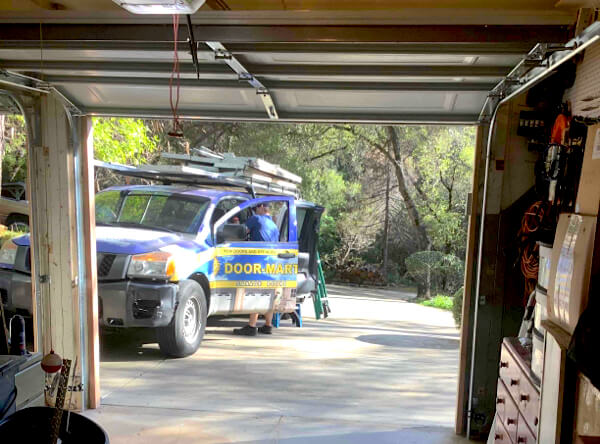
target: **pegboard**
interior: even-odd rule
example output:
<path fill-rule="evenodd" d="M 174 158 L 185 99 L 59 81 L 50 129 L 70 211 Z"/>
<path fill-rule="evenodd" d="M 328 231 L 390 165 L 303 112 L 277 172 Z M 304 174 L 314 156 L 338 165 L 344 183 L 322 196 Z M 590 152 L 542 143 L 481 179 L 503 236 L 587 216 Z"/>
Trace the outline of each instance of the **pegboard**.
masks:
<path fill-rule="evenodd" d="M 596 43 L 589 48 L 585 50 L 583 60 L 577 65 L 576 78 L 574 86 L 565 92 L 564 100 L 571 102 L 572 115 L 593 118 L 600 118 L 600 43 Z"/>

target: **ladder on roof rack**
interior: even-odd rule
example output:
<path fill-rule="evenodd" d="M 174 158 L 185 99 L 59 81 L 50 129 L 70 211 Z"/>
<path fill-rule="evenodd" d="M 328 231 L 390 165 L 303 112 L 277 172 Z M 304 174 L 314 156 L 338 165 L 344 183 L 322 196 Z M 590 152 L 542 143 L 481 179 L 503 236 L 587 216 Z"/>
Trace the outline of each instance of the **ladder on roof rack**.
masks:
<path fill-rule="evenodd" d="M 183 155 L 168 153 L 161 154 L 161 158 L 182 163 L 184 165 L 143 165 L 134 167 L 125 165 L 104 162 L 96 160 L 95 166 L 109 169 L 121 175 L 166 183 L 175 183 L 223 188 L 241 188 L 247 190 L 252 194 L 271 195 L 288 195 L 299 197 L 299 186 L 302 178 L 278 166 L 257 158 L 243 157 L 237 157 L 231 153 L 217 154 L 205 149 L 195 151 L 202 155 Z"/>

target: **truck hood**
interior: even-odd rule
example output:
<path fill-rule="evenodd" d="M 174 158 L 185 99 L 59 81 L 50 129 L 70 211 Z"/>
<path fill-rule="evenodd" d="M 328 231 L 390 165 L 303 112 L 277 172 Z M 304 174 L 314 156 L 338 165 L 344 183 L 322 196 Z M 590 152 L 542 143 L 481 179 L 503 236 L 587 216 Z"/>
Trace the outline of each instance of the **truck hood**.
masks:
<path fill-rule="evenodd" d="M 154 230 L 119 227 L 97 226 L 96 231 L 97 251 L 102 253 L 125 254 L 136 254 L 145 253 L 157 250 L 162 247 L 175 244 L 188 248 L 192 247 L 193 242 L 177 234 Z M 26 235 L 12 240 L 18 245 L 25 246 L 30 246 L 29 235 Z"/>
<path fill-rule="evenodd" d="M 185 242 L 183 236 L 174 233 L 170 233 L 162 231 L 132 228 L 99 226 L 96 229 L 96 237 L 97 241 L 96 246 L 98 252 L 118 254 L 136 254 L 145 253 L 157 250 L 162 247 L 169 245 Z"/>

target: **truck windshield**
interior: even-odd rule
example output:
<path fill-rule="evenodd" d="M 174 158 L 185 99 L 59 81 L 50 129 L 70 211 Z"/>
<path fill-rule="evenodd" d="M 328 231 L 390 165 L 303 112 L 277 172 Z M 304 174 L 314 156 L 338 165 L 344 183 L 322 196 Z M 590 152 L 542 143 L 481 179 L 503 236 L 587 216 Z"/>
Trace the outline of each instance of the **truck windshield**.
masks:
<path fill-rule="evenodd" d="M 131 192 L 125 194 L 116 190 L 97 193 L 95 201 L 96 205 L 96 221 L 97 225 L 121 226 L 196 234 L 210 201 L 206 198 L 165 193 Z"/>

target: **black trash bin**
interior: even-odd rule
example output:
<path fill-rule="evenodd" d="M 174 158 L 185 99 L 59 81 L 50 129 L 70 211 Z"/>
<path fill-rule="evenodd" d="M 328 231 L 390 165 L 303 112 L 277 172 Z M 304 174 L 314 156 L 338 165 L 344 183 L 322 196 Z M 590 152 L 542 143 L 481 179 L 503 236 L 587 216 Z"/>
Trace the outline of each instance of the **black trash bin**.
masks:
<path fill-rule="evenodd" d="M 50 407 L 31 407 L 16 412 L 12 415 L 0 422 L 0 440 L 3 444 L 16 443 L 45 444 L 50 442 L 50 423 L 54 413 L 54 409 Z M 90 419 L 77 413 L 71 412 L 68 433 L 66 431 L 67 416 L 68 412 L 64 411 L 59 436 L 63 444 L 83 443 L 88 444 L 109 444 L 109 438 L 105 431 L 96 423 Z"/>

